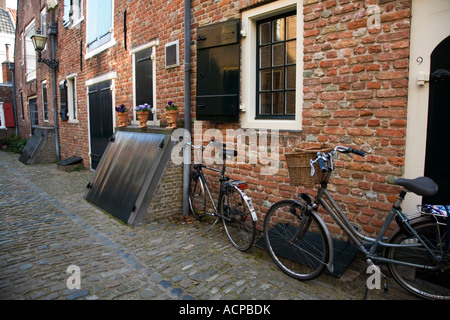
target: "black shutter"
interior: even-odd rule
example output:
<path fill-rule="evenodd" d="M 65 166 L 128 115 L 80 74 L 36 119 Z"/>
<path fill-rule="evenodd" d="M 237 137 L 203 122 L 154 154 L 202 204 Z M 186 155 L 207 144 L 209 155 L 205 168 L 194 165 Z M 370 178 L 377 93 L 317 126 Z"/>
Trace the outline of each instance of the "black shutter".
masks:
<path fill-rule="evenodd" d="M 196 119 L 201 120 L 224 121 L 239 121 L 239 104 L 240 62 L 239 57 L 240 53 L 239 40 L 239 20 L 232 20 L 225 22 L 198 28 L 197 49 L 197 85 L 196 108 Z"/>
<path fill-rule="evenodd" d="M 66 121 L 68 120 L 67 92 L 67 80 L 66 80 L 61 84 L 60 85 L 60 114 L 61 120 Z"/>

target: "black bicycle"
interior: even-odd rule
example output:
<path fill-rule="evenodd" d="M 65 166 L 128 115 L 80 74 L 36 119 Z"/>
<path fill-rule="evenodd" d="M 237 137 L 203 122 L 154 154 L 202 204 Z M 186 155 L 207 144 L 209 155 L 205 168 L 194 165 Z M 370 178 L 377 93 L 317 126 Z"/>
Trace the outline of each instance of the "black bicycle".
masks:
<path fill-rule="evenodd" d="M 217 217 L 215 221 L 205 233 L 205 234 L 221 219 L 227 235 L 234 247 L 241 251 L 246 251 L 252 247 L 255 241 L 257 216 L 250 198 L 245 194 L 244 190 L 248 188 L 247 183 L 243 181 L 232 181 L 229 177 L 225 176 L 226 166 L 226 159 L 230 156 L 237 157 L 237 151 L 221 148 L 223 162 L 221 170 L 219 169 L 201 164 L 194 164 L 190 177 L 189 198 L 190 211 L 196 220 L 200 220 L 205 216 L 210 216 Z M 220 173 L 219 183 L 220 182 L 219 196 L 217 206 L 211 193 L 206 179 L 203 173 L 203 169 L 209 170 Z M 203 149 L 215 144 L 214 139 L 206 146 L 195 146 L 191 143 L 192 148 L 202 151 Z"/>

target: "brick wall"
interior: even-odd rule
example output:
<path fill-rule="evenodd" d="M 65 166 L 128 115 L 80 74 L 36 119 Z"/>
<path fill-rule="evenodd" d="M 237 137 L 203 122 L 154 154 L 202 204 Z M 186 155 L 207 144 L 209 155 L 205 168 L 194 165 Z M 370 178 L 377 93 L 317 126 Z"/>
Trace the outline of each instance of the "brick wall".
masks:
<path fill-rule="evenodd" d="M 337 161 L 338 170 L 330 187 L 336 197 L 350 213 L 350 217 L 366 231 L 373 232 L 382 222 L 398 191 L 392 182 L 403 173 L 405 146 L 407 89 L 411 0 L 303 0 L 304 26 L 303 54 L 303 119 L 302 130 L 297 132 L 280 131 L 280 168 L 276 175 L 261 175 L 261 166 L 247 164 L 230 166 L 228 171 L 233 179 L 243 179 L 249 182 L 249 192 L 262 219 L 271 204 L 280 199 L 291 198 L 300 192 L 312 193 L 304 188 L 290 186 L 284 154 L 299 146 L 318 145 L 322 143 L 351 145 L 367 151 L 367 158 L 356 157 L 351 162 L 342 158 Z M 161 114 L 168 99 L 181 107 L 180 120 L 184 115 L 183 97 L 184 75 L 184 9 L 182 0 L 162 1 L 114 1 L 114 35 L 116 45 L 85 61 L 85 19 L 78 28 L 65 29 L 62 25 L 62 12 L 60 7 L 47 16 L 48 22 L 59 17 L 58 56 L 60 63 L 58 83 L 71 74 L 77 73 L 78 123 L 60 122 L 61 158 L 77 155 L 89 160 L 88 119 L 86 81 L 110 72 L 116 72 L 114 96 L 115 105 L 125 104 L 131 108 L 133 103 L 132 57 L 129 51 L 153 40 L 159 41 L 156 50 L 156 85 L 157 113 Z M 193 0 L 192 5 L 191 35 L 192 97 L 192 115 L 195 120 L 196 64 L 196 34 L 197 27 L 241 17 L 241 12 L 275 1 L 240 0 L 236 1 Z M 180 40 L 180 67 L 168 69 L 164 67 L 164 44 L 175 40 Z M 20 49 L 16 48 L 16 80 L 23 85 L 16 91 L 23 90 L 25 105 L 28 95 L 37 94 L 39 103 L 40 84 L 26 83 L 19 62 Z M 53 110 L 51 102 L 51 73 L 47 66 L 38 64 L 38 79 L 48 78 L 50 126 L 53 120 Z M 380 9 L 380 28 L 368 28 L 368 22 L 372 17 L 368 10 L 368 5 L 377 5 Z M 203 129 L 216 128 L 225 133 L 226 129 L 240 127 L 240 123 L 220 124 L 202 122 Z M 127 11 L 127 49 L 125 43 L 122 16 Z M 18 15 L 24 24 L 29 17 L 25 12 Z M 31 0 L 24 3 L 38 7 L 38 0 Z M 20 129 L 26 131 L 26 125 Z"/>
<path fill-rule="evenodd" d="M 381 226 L 400 189 L 392 182 L 403 174 L 405 147 L 409 54 L 410 18 L 410 1 L 398 1 L 304 0 L 304 56 L 303 75 L 304 95 L 302 132 L 280 132 L 280 169 L 275 176 L 262 175 L 260 166 L 236 165 L 228 169 L 233 179 L 249 181 L 248 193 L 252 198 L 261 218 L 271 205 L 278 200 L 290 198 L 301 192 L 313 194 L 312 190 L 290 185 L 284 154 L 300 146 L 307 147 L 325 143 L 333 145 L 350 145 L 368 152 L 365 158 L 355 156 L 352 162 L 341 156 L 336 163 L 338 169 L 329 188 L 334 197 L 349 214 L 349 218 L 366 232 L 372 233 Z M 238 9 L 244 10 L 269 1 L 239 1 L 239 7 L 227 6 L 222 2 L 208 5 L 210 11 L 224 11 L 236 13 Z M 377 5 L 380 9 L 380 28 L 368 28 L 368 20 L 373 18 L 368 9 L 368 5 Z M 219 125 L 203 122 L 203 128 L 217 128 L 225 135 L 226 128 L 237 128 L 239 124 Z M 195 13 L 195 24 L 202 25 L 212 22 L 205 14 Z M 332 232 L 339 232 L 337 226 L 331 226 Z M 331 222 L 331 218 L 324 216 L 326 222 Z"/>
<path fill-rule="evenodd" d="M 183 210 L 182 206 L 183 192 L 183 165 L 176 165 L 170 160 L 167 165 L 160 181 L 154 194 L 150 205 L 143 219 L 143 223 L 149 223 L 156 220 L 182 214 Z"/>

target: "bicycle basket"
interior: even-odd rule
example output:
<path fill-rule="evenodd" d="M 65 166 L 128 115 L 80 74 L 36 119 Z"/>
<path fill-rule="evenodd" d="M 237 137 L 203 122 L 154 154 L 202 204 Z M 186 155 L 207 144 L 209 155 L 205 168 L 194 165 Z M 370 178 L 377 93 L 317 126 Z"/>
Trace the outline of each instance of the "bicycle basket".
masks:
<path fill-rule="evenodd" d="M 317 152 L 328 152 L 333 150 L 333 148 L 327 145 L 323 145 L 319 147 L 306 148 L 286 154 L 286 161 L 287 163 L 290 181 L 290 185 L 295 186 L 302 186 L 309 187 L 321 182 L 325 179 L 326 173 L 322 173 L 318 166 L 317 161 L 314 165 L 315 172 L 313 176 L 311 176 L 311 167 L 310 160 L 314 160 L 317 156 Z"/>

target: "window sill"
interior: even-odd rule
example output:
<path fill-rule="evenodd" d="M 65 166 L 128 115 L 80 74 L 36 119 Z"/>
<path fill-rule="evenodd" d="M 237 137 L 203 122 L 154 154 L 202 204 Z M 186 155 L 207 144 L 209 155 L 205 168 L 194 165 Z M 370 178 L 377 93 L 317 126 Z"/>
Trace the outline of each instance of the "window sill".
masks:
<path fill-rule="evenodd" d="M 94 49 L 90 51 L 85 54 L 85 60 L 87 60 L 91 58 L 116 45 L 116 42 L 114 38 L 108 42 L 99 47 Z"/>

